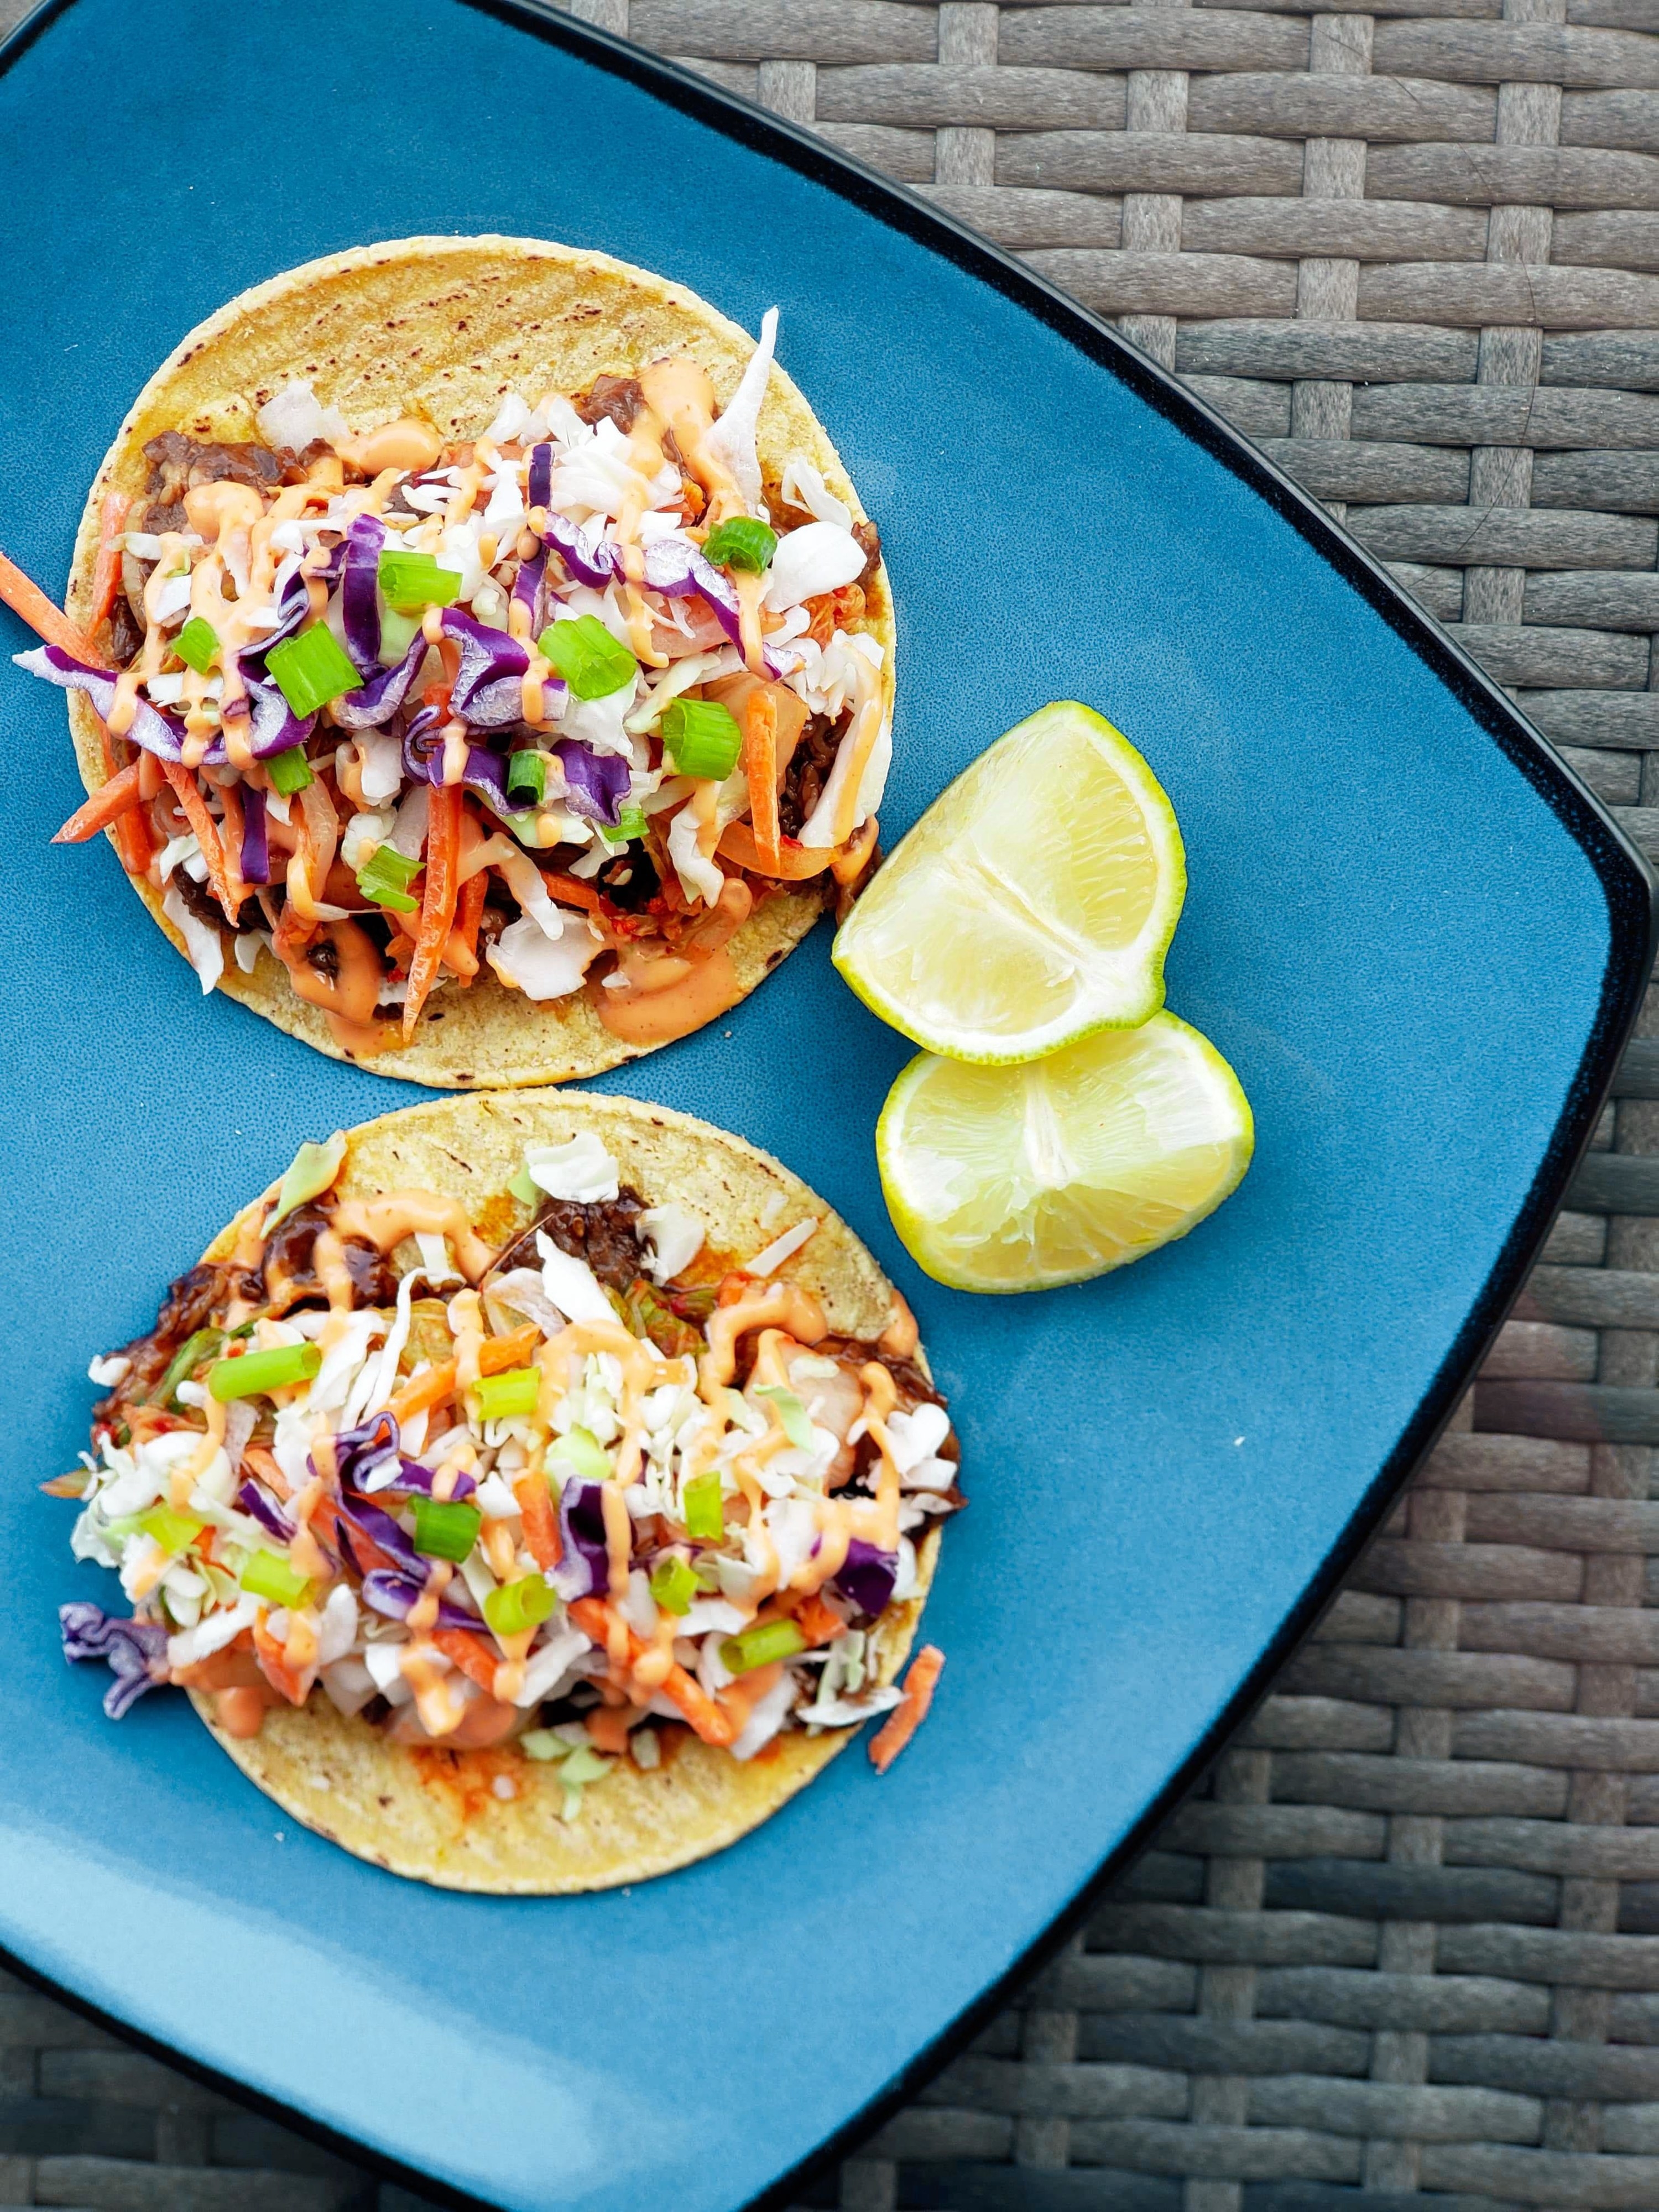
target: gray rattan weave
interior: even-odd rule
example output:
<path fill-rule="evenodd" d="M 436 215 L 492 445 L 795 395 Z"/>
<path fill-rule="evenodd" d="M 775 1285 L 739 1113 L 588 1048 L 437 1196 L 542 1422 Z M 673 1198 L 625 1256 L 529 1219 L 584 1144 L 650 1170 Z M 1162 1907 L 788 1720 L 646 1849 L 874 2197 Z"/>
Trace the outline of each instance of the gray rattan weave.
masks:
<path fill-rule="evenodd" d="M 1460 1418 L 1310 1646 L 1090 1928 L 919 2100 L 806 2197 L 812 2204 L 983 2212 L 1376 2212 L 1659 2209 L 1659 1610 L 1646 1609 L 1659 1536 L 1659 1003 L 1540 1268 Z M 1659 848 L 1659 0 L 1386 0 L 1366 14 L 1234 6 L 894 4 L 894 0 L 580 0 L 575 12 L 678 57 L 919 187 L 1114 318 L 1318 495 L 1513 694 L 1652 852 Z M 307 2212 L 376 2203 L 374 2181 L 0 1978 L 0 2202 L 155 2212 Z M 382 2212 L 417 2201 L 383 2185 Z"/>

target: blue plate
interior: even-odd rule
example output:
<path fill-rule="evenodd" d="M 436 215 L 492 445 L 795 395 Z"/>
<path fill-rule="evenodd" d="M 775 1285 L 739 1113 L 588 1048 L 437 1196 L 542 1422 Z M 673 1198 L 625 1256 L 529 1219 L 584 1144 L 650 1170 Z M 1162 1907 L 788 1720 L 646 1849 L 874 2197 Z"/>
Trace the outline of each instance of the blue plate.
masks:
<path fill-rule="evenodd" d="M 724 1026 L 645 1061 L 609 1084 L 711 1118 L 782 1154 L 864 1233 L 916 1307 L 961 1430 L 972 1510 L 950 1528 L 927 1626 L 950 1660 L 929 1727 L 884 1780 L 856 1753 L 732 1851 L 635 1892 L 551 1903 L 465 1899 L 396 1881 L 297 1830 L 235 1774 L 178 1698 L 105 1723 L 94 1670 L 64 1668 L 53 1608 L 104 1585 L 68 1557 L 69 1511 L 35 1492 L 84 1442 L 87 1357 L 148 1323 L 162 1285 L 305 1138 L 407 1101 L 409 1090 L 319 1059 L 222 998 L 204 1002 L 101 849 L 47 848 L 78 793 L 58 697 L 5 672 L 9 1319 L 0 1529 L 13 1583 L 0 1616 L 0 1941 L 22 1966 L 167 2050 L 386 2160 L 500 2206 L 715 2212 L 768 2191 L 927 2066 L 1137 1837 L 1264 1683 L 1437 1429 L 1512 1295 L 1589 1130 L 1648 969 L 1651 884 L 1644 865 L 1541 741 L 1315 508 L 1178 389 L 1036 278 L 821 147 L 657 63 L 526 8 L 379 1 L 79 0 L 11 42 L 0 88 L 9 211 L 0 240 L 0 543 L 56 589 L 87 485 L 131 395 L 187 327 L 244 286 L 322 252 L 417 231 L 530 233 L 602 248 L 684 279 L 750 328 L 778 301 L 784 360 L 822 414 L 883 530 L 899 601 L 902 694 L 887 830 L 898 832 L 989 739 L 1051 696 L 1093 701 L 1143 747 L 1181 814 L 1192 885 L 1169 968 L 1170 1004 L 1217 1040 L 1255 1102 L 1259 1151 L 1242 1192 L 1193 1237 L 1118 1277 L 1040 1298 L 978 1302 L 920 1279 L 886 1223 L 872 1157 L 874 1115 L 907 1051 L 833 977 L 822 932 Z"/>

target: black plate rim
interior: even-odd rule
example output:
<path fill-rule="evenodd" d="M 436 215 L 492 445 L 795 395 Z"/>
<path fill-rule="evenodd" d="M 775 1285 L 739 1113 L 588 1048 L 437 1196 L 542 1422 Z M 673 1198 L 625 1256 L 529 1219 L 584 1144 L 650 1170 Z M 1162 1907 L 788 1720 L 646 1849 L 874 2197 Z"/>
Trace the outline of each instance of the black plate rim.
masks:
<path fill-rule="evenodd" d="M 556 9 L 552 0 L 463 0 L 465 4 L 622 77 L 733 139 L 812 179 L 1018 303 L 1112 374 L 1252 489 L 1349 583 L 1464 706 L 1559 820 L 1591 864 L 1608 904 L 1609 946 L 1596 1012 L 1560 1118 L 1494 1266 L 1418 1407 L 1314 1577 L 1212 1728 L 1037 1938 L 887 2084 L 814 2149 L 748 2202 L 742 2212 L 781 2212 L 818 2172 L 848 2154 L 964 2048 L 1013 1990 L 1066 1943 L 1105 1888 L 1147 1847 L 1153 1832 L 1246 1722 L 1380 1529 L 1389 1507 L 1437 1441 L 1521 1290 L 1590 1139 L 1638 1013 L 1659 940 L 1659 882 L 1650 864 L 1584 782 L 1486 673 L 1315 499 L 1203 401 L 1104 320 L 1033 270 L 915 192 L 814 135 L 685 67 Z M 26 1982 L 193 2079 L 456 2212 L 497 2212 L 489 2201 L 455 2189 L 140 2032 L 1 1948 L 0 1962 Z M 1 76 L 75 0 L 43 0 L 0 44 Z"/>

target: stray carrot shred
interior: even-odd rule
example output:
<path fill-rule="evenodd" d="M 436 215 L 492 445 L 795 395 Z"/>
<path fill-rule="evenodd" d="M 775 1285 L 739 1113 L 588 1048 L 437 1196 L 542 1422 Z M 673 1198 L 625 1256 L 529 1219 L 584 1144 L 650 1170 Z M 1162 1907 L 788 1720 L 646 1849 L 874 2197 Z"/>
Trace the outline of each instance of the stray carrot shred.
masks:
<path fill-rule="evenodd" d="M 884 1773 L 909 1741 L 927 1714 L 945 1656 L 939 1648 L 929 1644 L 917 1654 L 910 1667 L 901 1700 L 868 1745 L 870 1759 L 878 1773 Z"/>
<path fill-rule="evenodd" d="M 808 1648 L 814 1648 L 834 1640 L 847 1632 L 847 1623 L 825 1601 L 819 1594 L 814 1593 L 796 1611 L 793 1617 L 806 1639 Z"/>

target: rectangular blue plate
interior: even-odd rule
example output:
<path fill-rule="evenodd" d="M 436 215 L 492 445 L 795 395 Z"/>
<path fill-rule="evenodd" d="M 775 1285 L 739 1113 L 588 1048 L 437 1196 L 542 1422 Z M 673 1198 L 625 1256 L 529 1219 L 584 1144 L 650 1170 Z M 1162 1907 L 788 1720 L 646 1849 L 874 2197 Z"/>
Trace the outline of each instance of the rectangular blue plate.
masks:
<path fill-rule="evenodd" d="M 222 998 L 204 1002 L 101 850 L 48 848 L 78 793 L 59 700 L 4 671 L 9 1307 L 0 1528 L 13 1584 L 0 1618 L 0 1942 L 20 1964 L 167 2051 L 379 2157 L 500 2206 L 713 2212 L 768 2193 L 930 2064 L 1134 1840 L 1263 1685 L 1443 1419 L 1516 1288 L 1587 1136 L 1648 971 L 1651 887 L 1644 866 L 1547 747 L 1323 516 L 1179 389 L 1031 275 L 816 144 L 659 64 L 522 6 L 376 1 L 76 0 L 12 42 L 0 83 L 9 207 L 0 244 L 0 543 L 57 589 L 88 483 L 132 394 L 188 326 L 246 285 L 322 252 L 409 233 L 506 231 L 595 246 L 684 280 L 751 329 L 778 302 L 782 356 L 836 437 L 886 541 L 902 637 L 890 839 L 994 735 L 1052 696 L 1095 702 L 1145 750 L 1181 814 L 1192 885 L 1169 968 L 1170 1004 L 1217 1040 L 1255 1104 L 1259 1151 L 1243 1191 L 1195 1235 L 1119 1277 L 1042 1298 L 976 1302 L 920 1279 L 888 1228 L 872 1158 L 873 1117 L 907 1051 L 832 975 L 823 932 L 729 1020 L 607 1084 L 706 1115 L 782 1154 L 864 1233 L 915 1305 L 962 1432 L 972 1510 L 950 1528 L 927 1626 L 950 1658 L 933 1719 L 889 1778 L 852 1754 L 739 1847 L 636 1892 L 551 1902 L 466 1899 L 398 1882 L 297 1830 L 233 1772 L 179 1699 L 152 1698 L 117 1728 L 57 1654 L 55 1605 L 94 1585 L 68 1558 L 66 1512 L 35 1491 L 84 1441 L 87 1357 L 147 1323 L 161 1288 L 304 1139 L 406 1101 L 410 1091 L 320 1059 Z"/>

